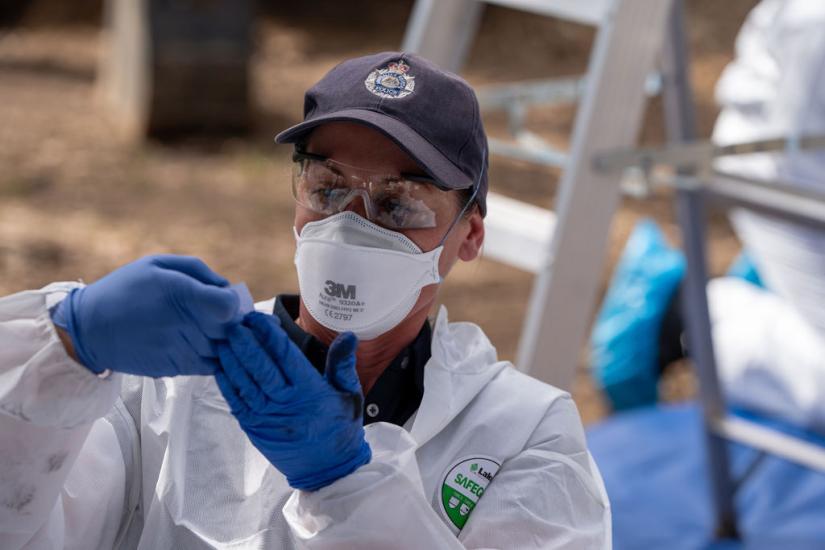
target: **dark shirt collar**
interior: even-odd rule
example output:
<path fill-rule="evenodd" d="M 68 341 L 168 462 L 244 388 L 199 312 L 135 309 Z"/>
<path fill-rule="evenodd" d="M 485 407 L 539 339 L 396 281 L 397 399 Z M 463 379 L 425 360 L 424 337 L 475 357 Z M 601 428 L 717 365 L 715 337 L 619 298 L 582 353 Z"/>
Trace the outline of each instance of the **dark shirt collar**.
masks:
<path fill-rule="evenodd" d="M 365 398 L 364 424 L 380 421 L 388 422 L 401 426 L 410 418 L 420 405 L 424 390 L 424 368 L 431 355 L 431 344 L 432 332 L 429 322 L 425 322 L 416 338 L 395 358 L 381 375 Z M 323 373 L 328 348 L 322 342 L 299 327 L 296 322 L 299 310 L 299 295 L 279 295 L 276 299 L 273 312 L 279 319 L 282 327 L 289 337 L 306 356 L 319 372 Z"/>

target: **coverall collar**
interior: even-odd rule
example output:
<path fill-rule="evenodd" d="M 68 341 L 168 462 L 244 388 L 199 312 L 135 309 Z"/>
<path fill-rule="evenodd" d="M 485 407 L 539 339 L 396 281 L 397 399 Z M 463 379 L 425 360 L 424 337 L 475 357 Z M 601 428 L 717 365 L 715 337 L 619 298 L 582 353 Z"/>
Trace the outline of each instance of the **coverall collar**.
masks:
<path fill-rule="evenodd" d="M 467 405 L 500 371 L 508 366 L 508 362 L 498 361 L 496 350 L 478 326 L 470 323 L 449 323 L 446 308 L 441 306 L 434 327 L 432 343 L 432 355 L 424 370 L 424 396 L 410 430 L 419 447 L 423 445 L 448 425 Z"/>

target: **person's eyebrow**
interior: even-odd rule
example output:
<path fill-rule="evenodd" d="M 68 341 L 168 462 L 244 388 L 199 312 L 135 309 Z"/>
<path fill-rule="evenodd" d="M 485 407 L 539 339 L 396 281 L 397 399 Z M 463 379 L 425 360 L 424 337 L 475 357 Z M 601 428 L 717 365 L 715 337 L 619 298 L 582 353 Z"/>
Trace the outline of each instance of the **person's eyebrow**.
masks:
<path fill-rule="evenodd" d="M 302 147 L 296 147 L 296 148 L 292 156 L 294 162 L 303 159 L 319 161 L 334 160 L 329 156 L 308 152 Z M 435 179 L 425 173 L 417 172 L 400 172 L 400 177 L 402 178 L 421 183 L 436 185 L 437 187 L 437 183 Z"/>
<path fill-rule="evenodd" d="M 322 155 L 307 152 L 302 150 L 296 149 L 293 153 L 292 157 L 293 161 L 304 160 L 309 160 L 324 161 L 329 160 L 329 157 Z"/>
<path fill-rule="evenodd" d="M 400 174 L 402 178 L 421 183 L 436 185 L 436 180 L 430 176 L 425 174 L 415 173 L 405 173 L 403 172 Z"/>

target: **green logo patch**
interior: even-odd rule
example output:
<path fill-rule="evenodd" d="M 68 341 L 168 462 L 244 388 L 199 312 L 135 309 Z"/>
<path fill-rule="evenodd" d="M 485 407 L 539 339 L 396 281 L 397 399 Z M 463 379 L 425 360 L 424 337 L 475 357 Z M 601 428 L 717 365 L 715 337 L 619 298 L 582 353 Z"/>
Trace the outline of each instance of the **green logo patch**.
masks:
<path fill-rule="evenodd" d="M 500 467 L 500 463 L 485 457 L 472 457 L 461 459 L 449 468 L 443 480 L 440 494 L 442 511 L 453 528 L 454 532 L 458 533 L 464 526 L 474 508 Z"/>

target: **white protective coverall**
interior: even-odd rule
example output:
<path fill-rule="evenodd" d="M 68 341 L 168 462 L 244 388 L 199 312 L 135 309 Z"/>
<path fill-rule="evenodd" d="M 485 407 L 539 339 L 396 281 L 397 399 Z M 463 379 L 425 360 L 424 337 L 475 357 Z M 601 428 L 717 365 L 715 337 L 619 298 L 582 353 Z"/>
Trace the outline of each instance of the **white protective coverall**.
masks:
<path fill-rule="evenodd" d="M 440 311 L 433 331 L 432 356 L 425 368 L 425 395 L 418 411 L 405 428 L 378 422 L 365 428 L 374 455 L 370 464 L 314 493 L 291 490 L 280 473 L 252 446 L 227 407 L 212 377 L 143 378 L 117 375 L 103 381 L 68 357 L 53 328 L 48 311 L 74 284 L 57 283 L 38 291 L 22 292 L 0 300 L 0 549 L 36 549 L 255 549 L 514 548 L 569 549 L 610 548 L 610 508 L 598 470 L 587 450 L 579 416 L 569 394 L 527 377 L 496 357 L 496 351 L 477 326 L 466 323 L 448 323 L 445 310 Z M 460 533 L 448 515 L 470 516 Z M 262 311 L 272 311 L 272 301 L 258 305 Z"/>
<path fill-rule="evenodd" d="M 825 429 L 825 230 L 802 227 L 751 212 L 738 210 L 731 213 L 732 224 L 772 294 L 735 279 L 715 279 L 708 288 L 720 378 L 732 400 L 821 429 Z M 749 15 L 737 38 L 735 58 L 726 68 L 715 90 L 721 109 L 712 137 L 720 144 L 768 138 L 825 133 L 825 2 L 813 0 L 763 0 Z M 807 152 L 790 151 L 780 154 L 757 154 L 721 159 L 716 167 L 724 171 L 825 191 L 825 151 Z"/>

